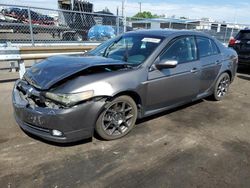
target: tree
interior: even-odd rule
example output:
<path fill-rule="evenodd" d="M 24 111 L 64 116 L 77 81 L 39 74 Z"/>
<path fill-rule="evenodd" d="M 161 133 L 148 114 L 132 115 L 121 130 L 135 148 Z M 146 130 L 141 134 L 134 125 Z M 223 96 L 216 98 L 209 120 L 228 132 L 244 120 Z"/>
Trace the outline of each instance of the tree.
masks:
<path fill-rule="evenodd" d="M 142 11 L 144 12 L 139 12 L 135 15 L 132 17 L 137 18 L 158 18 L 161 17 L 155 14 L 153 14 L 149 11 Z"/>
<path fill-rule="evenodd" d="M 189 19 L 187 17 L 183 16 L 181 17 L 179 18 L 181 19 Z"/>

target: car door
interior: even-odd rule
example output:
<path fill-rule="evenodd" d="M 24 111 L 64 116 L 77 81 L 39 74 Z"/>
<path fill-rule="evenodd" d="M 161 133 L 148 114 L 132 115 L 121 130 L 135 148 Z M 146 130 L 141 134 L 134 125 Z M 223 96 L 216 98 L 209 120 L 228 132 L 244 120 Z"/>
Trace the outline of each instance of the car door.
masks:
<path fill-rule="evenodd" d="M 217 46 L 214 41 L 206 37 L 201 37 L 199 36 L 195 39 L 197 40 L 198 52 L 200 60 L 201 66 L 201 76 L 200 89 L 199 93 L 202 94 L 206 94 L 206 91 L 210 89 L 213 85 L 219 73 L 220 69 L 222 65 L 222 56 Z"/>
<path fill-rule="evenodd" d="M 174 68 L 163 69 L 159 70 L 155 68 L 151 72 L 150 70 L 148 76 L 147 97 L 147 110 L 149 111 L 174 105 L 176 105 L 185 101 L 192 100 L 198 93 L 199 89 L 199 85 L 200 65 L 197 56 L 197 50 L 194 36 L 182 36 L 184 37 L 179 37 L 171 41 L 167 46 L 165 51 L 158 57 L 158 61 L 175 60 L 178 62 L 177 66 Z"/>

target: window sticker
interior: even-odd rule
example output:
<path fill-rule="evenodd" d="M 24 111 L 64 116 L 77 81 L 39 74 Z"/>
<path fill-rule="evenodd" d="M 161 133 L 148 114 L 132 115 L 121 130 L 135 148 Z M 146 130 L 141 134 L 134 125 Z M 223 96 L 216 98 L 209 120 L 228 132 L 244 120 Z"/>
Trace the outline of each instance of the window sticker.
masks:
<path fill-rule="evenodd" d="M 155 38 L 144 38 L 140 41 L 145 42 L 158 43 L 160 43 L 161 39 Z"/>

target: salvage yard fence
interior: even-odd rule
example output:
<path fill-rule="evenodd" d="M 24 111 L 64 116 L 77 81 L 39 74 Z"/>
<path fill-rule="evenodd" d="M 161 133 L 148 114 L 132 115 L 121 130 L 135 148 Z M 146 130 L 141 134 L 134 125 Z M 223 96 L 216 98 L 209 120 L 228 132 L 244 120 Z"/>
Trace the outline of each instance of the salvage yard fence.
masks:
<path fill-rule="evenodd" d="M 105 40 L 121 33 L 123 33 L 122 22 L 122 18 L 114 15 L 110 13 L 104 14 L 89 12 L 85 12 L 56 9 L 48 9 L 33 7 L 0 4 L 1 9 L 0 12 L 0 43 L 12 42 L 13 43 L 29 43 L 33 45 L 36 43 L 48 43 L 73 42 Z"/>
<path fill-rule="evenodd" d="M 172 18 L 160 18 L 146 19 L 130 17 L 124 17 L 107 12 L 101 13 L 85 12 L 57 9 L 47 9 L 34 7 L 10 5 L 6 4 L 0 4 L 0 45 L 8 45 L 10 43 L 24 44 L 34 46 L 41 44 L 72 43 L 93 42 L 106 40 L 127 31 L 127 32 L 140 29 L 183 29 L 200 31 L 210 34 L 222 42 L 227 43 L 231 37 L 236 35 L 239 30 L 249 27 L 249 25 L 243 24 L 212 22 L 201 20 L 178 19 Z"/>
<path fill-rule="evenodd" d="M 137 29 L 160 29 L 158 28 L 165 29 L 190 30 L 198 31 L 206 33 L 214 37 L 224 44 L 227 44 L 231 37 L 235 37 L 239 31 L 243 29 L 250 28 L 250 25 L 244 24 L 229 23 L 223 22 L 213 22 L 206 20 L 195 20 L 187 19 L 165 18 L 159 18 L 145 19 L 137 18 L 131 17 L 133 18 L 127 18 L 127 24 L 129 24 L 134 30 Z"/>

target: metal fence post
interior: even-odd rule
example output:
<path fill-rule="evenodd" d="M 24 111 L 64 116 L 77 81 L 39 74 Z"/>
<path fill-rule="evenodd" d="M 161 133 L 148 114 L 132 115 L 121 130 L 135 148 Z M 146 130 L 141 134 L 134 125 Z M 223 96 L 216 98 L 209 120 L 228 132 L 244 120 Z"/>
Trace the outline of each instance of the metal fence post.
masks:
<path fill-rule="evenodd" d="M 119 20 L 120 22 L 119 17 L 119 7 L 117 7 L 116 18 L 116 35 L 119 35 Z"/>
<path fill-rule="evenodd" d="M 124 16 L 123 23 L 124 21 L 123 26 L 124 26 L 123 29 L 124 34 L 126 31 L 126 24 L 127 20 L 126 22 L 126 16 Z"/>
<path fill-rule="evenodd" d="M 227 26 L 226 26 L 224 38 L 224 43 L 226 43 L 227 33 Z"/>
<path fill-rule="evenodd" d="M 19 60 L 18 62 L 19 72 L 19 77 L 22 78 L 26 70 L 25 67 L 24 61 L 23 60 Z"/>
<path fill-rule="evenodd" d="M 34 45 L 34 37 L 33 33 L 32 22 L 30 10 L 30 7 L 28 7 L 28 12 L 29 24 L 30 30 L 30 34 L 32 45 L 33 47 Z"/>
<path fill-rule="evenodd" d="M 118 15 L 116 21 L 117 19 L 116 23 L 117 21 L 116 26 L 116 31 L 117 29 L 116 34 L 117 35 L 119 35 L 119 17 Z"/>
<path fill-rule="evenodd" d="M 235 25 L 233 25 L 233 28 L 232 28 L 230 37 L 233 37 L 234 33 L 234 29 Z"/>
<path fill-rule="evenodd" d="M 16 62 L 14 61 L 10 61 L 10 71 L 8 72 L 16 72 L 17 71 Z"/>

